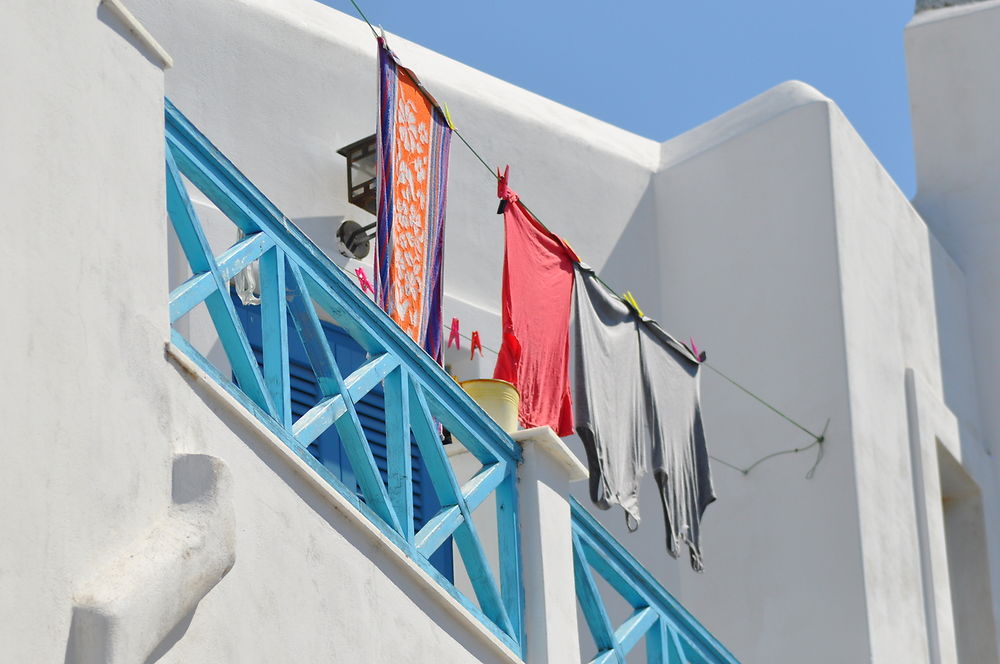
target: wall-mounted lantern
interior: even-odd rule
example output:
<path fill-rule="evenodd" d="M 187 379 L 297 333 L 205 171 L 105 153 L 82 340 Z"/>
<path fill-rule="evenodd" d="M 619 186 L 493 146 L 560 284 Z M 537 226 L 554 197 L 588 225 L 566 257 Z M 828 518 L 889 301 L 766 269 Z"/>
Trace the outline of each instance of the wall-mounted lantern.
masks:
<path fill-rule="evenodd" d="M 376 190 L 376 134 L 371 135 L 342 148 L 336 152 L 346 158 L 348 167 L 347 171 L 348 195 L 349 202 L 364 209 L 373 215 L 377 213 Z"/>
<path fill-rule="evenodd" d="M 377 214 L 376 173 L 377 162 L 376 157 L 376 135 L 374 134 L 341 148 L 337 152 L 347 159 L 347 167 L 348 200 L 352 204 L 357 205 L 371 214 Z M 348 218 L 339 227 L 337 232 L 340 253 L 348 258 L 363 259 L 369 254 L 371 237 L 368 233 L 375 227 L 375 222 L 363 226 Z"/>

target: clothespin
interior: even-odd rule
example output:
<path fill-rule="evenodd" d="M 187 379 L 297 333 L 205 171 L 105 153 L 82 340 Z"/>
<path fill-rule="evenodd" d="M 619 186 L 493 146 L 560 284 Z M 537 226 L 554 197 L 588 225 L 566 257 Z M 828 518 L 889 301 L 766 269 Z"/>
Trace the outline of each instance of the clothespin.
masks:
<path fill-rule="evenodd" d="M 634 297 L 630 291 L 626 291 L 622 296 L 622 300 L 632 309 L 633 309 L 640 318 L 644 317 L 644 313 L 639 307 Z"/>
<path fill-rule="evenodd" d="M 482 358 L 483 354 L 482 345 L 481 343 L 479 333 L 478 331 L 473 331 L 471 338 L 471 345 L 470 360 L 474 359 L 475 351 L 478 349 Z"/>
<path fill-rule="evenodd" d="M 502 175 L 498 167 L 497 172 L 498 183 L 497 188 L 497 196 L 501 199 L 497 210 L 497 214 L 503 214 L 507 207 L 508 201 L 516 199 L 513 193 L 508 187 L 509 169 L 509 165 L 507 165 Z"/>
<path fill-rule="evenodd" d="M 362 267 L 358 267 L 355 272 L 358 277 L 359 286 L 363 293 L 370 292 L 374 295 L 375 291 Z"/>
<path fill-rule="evenodd" d="M 447 347 L 450 348 L 453 340 L 457 349 L 460 350 L 459 320 L 453 317 L 451 322 L 450 335 L 447 343 Z"/>
<path fill-rule="evenodd" d="M 455 131 L 455 127 L 451 117 L 449 108 L 446 102 L 443 108 L 445 118 L 449 127 L 453 131 Z"/>
<path fill-rule="evenodd" d="M 699 351 L 698 347 L 693 339 L 693 337 L 689 337 L 690 348 L 694 356 L 697 358 L 698 362 L 705 362 L 707 358 L 707 353 L 704 351 Z"/>

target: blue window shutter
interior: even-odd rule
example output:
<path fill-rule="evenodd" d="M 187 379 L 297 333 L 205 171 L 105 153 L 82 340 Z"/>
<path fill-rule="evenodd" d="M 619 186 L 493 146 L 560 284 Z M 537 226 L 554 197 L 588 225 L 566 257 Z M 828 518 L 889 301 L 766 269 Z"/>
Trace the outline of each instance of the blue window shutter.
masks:
<path fill-rule="evenodd" d="M 317 382 L 303 346 L 294 330 L 294 324 L 290 318 L 288 335 L 292 421 L 300 417 L 319 401 Z M 388 480 L 384 394 L 380 385 L 368 393 L 355 407 L 383 480 Z M 309 452 L 346 485 L 358 490 L 354 475 L 335 428 L 331 426 L 308 447 Z M 415 443 L 412 447 L 413 469 L 412 473 L 414 521 L 414 529 L 418 531 L 426 521 L 439 511 L 440 507 L 425 466 L 420 456 L 418 447 Z M 365 352 L 344 330 L 324 321 L 323 326 L 341 373 L 347 376 L 367 360 Z M 258 363 L 262 365 L 262 350 L 260 308 L 255 306 L 245 306 L 234 296 L 234 303 Z M 429 560 L 448 580 L 453 580 L 453 554 L 450 538 Z"/>

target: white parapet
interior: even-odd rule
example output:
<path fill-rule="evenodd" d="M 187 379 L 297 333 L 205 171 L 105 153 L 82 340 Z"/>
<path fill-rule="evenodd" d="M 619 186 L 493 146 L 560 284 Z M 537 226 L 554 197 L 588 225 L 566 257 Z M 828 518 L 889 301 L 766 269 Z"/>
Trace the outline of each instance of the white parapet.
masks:
<path fill-rule="evenodd" d="M 573 664 L 580 660 L 573 564 L 571 518 L 569 502 L 569 484 L 589 477 L 587 469 L 548 426 L 519 431 L 513 436 L 522 447 L 523 461 L 519 474 L 520 519 L 525 598 L 526 661 L 543 664 Z"/>

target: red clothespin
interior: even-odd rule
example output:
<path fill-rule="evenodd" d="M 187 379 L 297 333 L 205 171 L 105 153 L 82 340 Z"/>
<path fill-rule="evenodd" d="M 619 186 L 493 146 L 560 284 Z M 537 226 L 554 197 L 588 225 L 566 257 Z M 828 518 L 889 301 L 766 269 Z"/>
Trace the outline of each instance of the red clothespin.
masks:
<path fill-rule="evenodd" d="M 699 363 L 704 362 L 707 358 L 707 353 L 703 351 L 699 351 L 698 347 L 693 339 L 693 337 L 689 337 L 690 348 L 693 354 Z"/>
<path fill-rule="evenodd" d="M 453 340 L 457 349 L 460 350 L 459 320 L 453 317 L 451 322 L 450 335 L 447 344 L 447 348 L 451 347 Z"/>
<path fill-rule="evenodd" d="M 498 207 L 497 214 L 503 214 L 509 202 L 517 201 L 517 195 L 508 187 L 509 173 L 509 165 L 507 165 L 502 175 L 498 167 L 497 172 L 498 181 L 497 188 L 497 196 L 501 199 Z"/>
<path fill-rule="evenodd" d="M 473 331 L 471 338 L 471 345 L 470 360 L 474 359 L 475 351 L 478 349 L 482 358 L 483 354 L 482 345 L 481 343 L 479 333 L 478 331 Z"/>
<path fill-rule="evenodd" d="M 374 296 L 375 291 L 368 278 L 363 268 L 359 266 L 355 271 L 358 277 L 359 285 L 363 293 L 370 291 Z"/>

